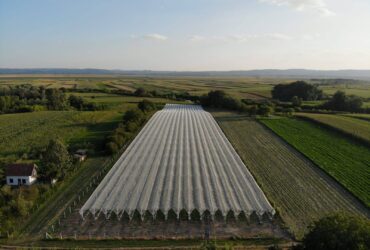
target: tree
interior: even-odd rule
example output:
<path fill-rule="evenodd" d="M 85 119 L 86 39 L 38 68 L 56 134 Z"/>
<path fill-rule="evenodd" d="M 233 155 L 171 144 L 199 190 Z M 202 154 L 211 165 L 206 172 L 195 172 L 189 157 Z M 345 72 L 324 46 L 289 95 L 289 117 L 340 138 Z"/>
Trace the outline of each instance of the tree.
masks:
<path fill-rule="evenodd" d="M 141 87 L 137 89 L 134 93 L 134 95 L 142 97 L 144 96 L 148 96 L 146 95 L 148 94 L 144 88 Z"/>
<path fill-rule="evenodd" d="M 291 101 L 294 96 L 296 96 L 301 99 L 306 101 L 307 100 L 317 100 L 322 98 L 322 91 L 318 89 L 318 87 L 314 85 L 306 83 L 307 82 L 301 81 L 297 81 L 290 84 L 279 84 L 275 86 L 274 87 L 272 91 L 272 97 L 275 99 L 288 102 Z"/>
<path fill-rule="evenodd" d="M 65 109 L 67 105 L 66 100 L 66 98 L 64 92 L 58 89 L 47 89 L 46 92 L 47 105 L 49 109 L 54 110 L 61 110 Z"/>
<path fill-rule="evenodd" d="M 70 106 L 71 106 L 77 109 L 78 110 L 82 110 L 84 106 L 84 102 L 83 98 L 78 96 L 72 95 L 70 95 L 68 99 Z"/>
<path fill-rule="evenodd" d="M 265 104 L 261 104 L 260 106 L 259 104 L 258 110 L 259 111 L 257 111 L 259 115 L 263 116 L 267 116 L 272 112 L 272 108 L 269 106 Z"/>
<path fill-rule="evenodd" d="M 361 98 L 356 96 L 346 96 L 345 92 L 341 91 L 337 91 L 330 100 L 323 105 L 323 107 L 328 109 L 340 111 L 345 111 L 356 112 L 360 111 L 363 104 L 363 102 Z"/>
<path fill-rule="evenodd" d="M 144 100 L 138 103 L 138 107 L 141 111 L 146 112 L 151 111 L 156 109 L 156 107 L 155 103 L 152 102 L 148 100 L 144 99 Z"/>
<path fill-rule="evenodd" d="M 297 96 L 293 96 L 292 101 L 292 105 L 295 107 L 300 107 L 302 104 L 302 98 L 300 98 Z"/>
<path fill-rule="evenodd" d="M 224 91 L 217 90 L 215 91 L 210 91 L 208 94 L 201 97 L 200 101 L 202 105 L 217 108 L 221 108 L 239 111 L 246 111 L 247 109 L 246 105 L 237 99 L 234 98 L 226 94 Z"/>
<path fill-rule="evenodd" d="M 323 218 L 316 222 L 311 226 L 310 230 L 304 238 L 302 244 L 303 249 L 312 250 L 310 249 L 321 250 L 345 250 L 370 249 L 370 220 L 363 217 L 358 217 L 340 214 L 335 215 Z"/>
<path fill-rule="evenodd" d="M 126 122 L 130 122 L 139 123 L 144 119 L 144 115 L 141 110 L 137 109 L 133 109 L 126 111 L 123 118 Z"/>
<path fill-rule="evenodd" d="M 358 112 L 361 110 L 363 103 L 363 101 L 360 97 L 356 96 L 349 96 L 346 103 L 347 109 L 348 111 L 353 112 Z"/>
<path fill-rule="evenodd" d="M 62 177 L 65 172 L 71 165 L 71 158 L 68 152 L 66 147 L 60 140 L 54 139 L 55 140 L 50 140 L 48 145 L 45 150 L 42 156 L 41 167 L 39 171 L 40 175 L 45 179 L 49 181 Z"/>

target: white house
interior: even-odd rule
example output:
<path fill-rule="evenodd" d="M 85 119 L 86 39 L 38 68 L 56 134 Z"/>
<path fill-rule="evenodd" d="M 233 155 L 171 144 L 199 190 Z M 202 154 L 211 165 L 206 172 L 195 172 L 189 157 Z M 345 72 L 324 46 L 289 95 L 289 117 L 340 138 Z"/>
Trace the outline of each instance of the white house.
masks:
<path fill-rule="evenodd" d="M 16 186 L 21 185 L 32 185 L 37 179 L 37 165 L 32 163 L 15 163 L 17 164 L 12 164 L 8 165 L 5 172 L 7 186 L 8 185 Z"/>

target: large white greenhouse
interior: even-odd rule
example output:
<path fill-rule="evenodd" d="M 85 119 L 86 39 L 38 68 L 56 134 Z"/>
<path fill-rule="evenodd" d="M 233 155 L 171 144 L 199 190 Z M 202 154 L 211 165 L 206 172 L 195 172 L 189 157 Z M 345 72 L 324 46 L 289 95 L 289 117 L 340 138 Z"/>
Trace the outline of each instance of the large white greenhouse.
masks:
<path fill-rule="evenodd" d="M 82 218 L 90 213 L 96 218 L 103 214 L 108 218 L 113 214 L 119 219 L 125 216 L 132 219 L 135 213 L 143 218 L 149 215 L 155 218 L 161 214 L 166 220 L 171 213 L 178 218 L 184 214 L 190 218 L 192 214 L 197 213 L 201 219 L 207 215 L 211 218 L 220 215 L 226 218 L 230 213 L 236 217 L 243 215 L 248 218 L 252 213 L 260 217 L 267 216 L 271 218 L 275 212 L 263 193 L 248 170 L 210 113 L 203 110 L 201 106 L 191 105 L 167 104 L 163 110 L 157 112 L 144 127 L 115 164 L 80 210 Z"/>

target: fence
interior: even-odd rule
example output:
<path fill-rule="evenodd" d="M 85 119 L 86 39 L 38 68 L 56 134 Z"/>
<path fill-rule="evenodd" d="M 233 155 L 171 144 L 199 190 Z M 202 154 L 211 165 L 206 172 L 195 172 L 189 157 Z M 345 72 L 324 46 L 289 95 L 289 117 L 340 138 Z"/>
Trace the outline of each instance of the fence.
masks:
<path fill-rule="evenodd" d="M 127 147 L 128 143 L 121 148 L 119 152 L 118 152 L 112 157 L 108 159 L 102 164 L 102 168 L 99 172 L 94 174 L 87 185 L 81 189 L 79 191 L 72 200 L 65 204 L 65 208 L 61 211 L 50 221 L 48 226 L 46 232 L 40 232 L 42 237 L 47 239 L 58 238 L 63 238 L 62 234 L 57 232 L 63 220 L 73 213 L 76 208 L 78 208 L 82 201 L 85 201 L 91 194 L 95 189 L 111 168 L 114 164 L 119 158 Z"/>

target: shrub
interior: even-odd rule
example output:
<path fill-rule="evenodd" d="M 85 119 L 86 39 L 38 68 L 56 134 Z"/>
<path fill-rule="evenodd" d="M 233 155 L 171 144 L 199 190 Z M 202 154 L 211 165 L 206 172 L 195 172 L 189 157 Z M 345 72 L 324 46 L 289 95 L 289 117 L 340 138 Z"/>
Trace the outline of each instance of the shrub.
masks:
<path fill-rule="evenodd" d="M 148 100 L 144 99 L 144 100 L 138 103 L 138 108 L 143 112 L 148 112 L 156 109 L 156 107 L 155 103 L 152 102 Z"/>
<path fill-rule="evenodd" d="M 350 216 L 348 215 L 339 214 L 323 218 L 313 224 L 303 240 L 301 248 L 309 250 L 311 249 L 320 250 L 345 250 L 370 249 L 370 221 L 366 218 Z"/>

